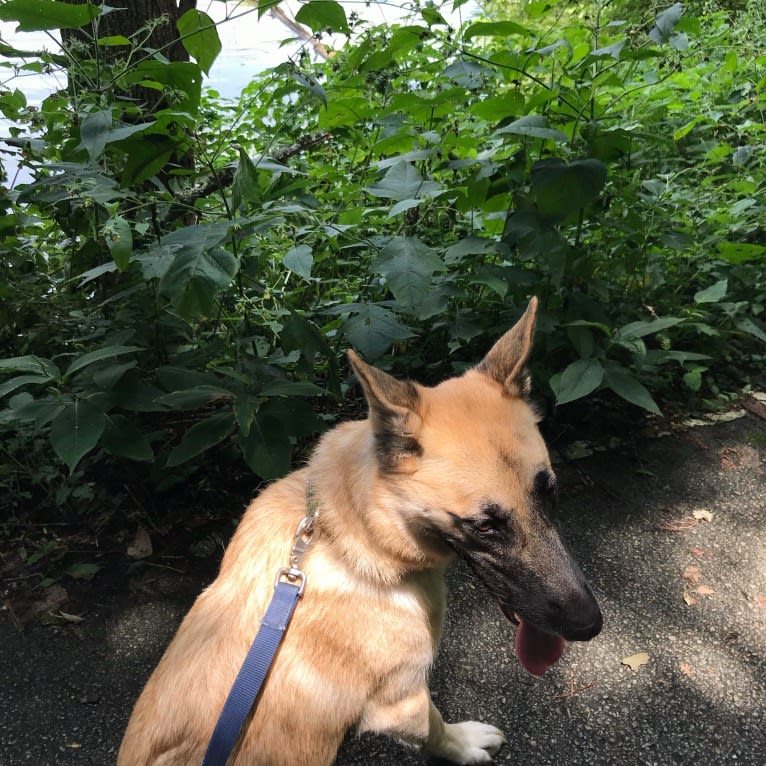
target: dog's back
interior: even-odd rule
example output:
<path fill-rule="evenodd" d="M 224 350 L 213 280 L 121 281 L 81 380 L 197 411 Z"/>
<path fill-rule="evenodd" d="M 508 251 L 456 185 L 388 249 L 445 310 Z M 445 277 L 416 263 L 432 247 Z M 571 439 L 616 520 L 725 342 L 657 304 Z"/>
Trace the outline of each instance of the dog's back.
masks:
<path fill-rule="evenodd" d="M 330 765 L 346 732 L 354 726 L 375 730 L 385 712 L 366 704 L 375 695 L 396 703 L 401 697 L 400 666 L 410 664 L 421 685 L 434 656 L 443 617 L 444 598 L 441 572 L 412 573 L 388 585 L 375 576 L 361 578 L 357 567 L 364 564 L 363 548 L 369 551 L 367 535 L 354 534 L 354 519 L 341 511 L 342 524 L 322 514 L 323 527 L 305 566 L 308 584 L 238 749 L 243 756 L 235 762 L 255 766 Z M 213 727 L 271 596 L 276 571 L 285 564 L 297 523 L 305 512 L 305 468 L 267 488 L 249 507 L 225 555 L 219 578 L 197 599 L 136 704 L 118 759 L 118 766 L 187 766 L 201 763 Z M 335 463 L 332 474 L 340 482 L 351 480 L 354 470 L 340 470 Z M 335 525 L 344 536 L 343 546 L 334 546 Z M 327 445 L 327 460 L 346 446 Z M 391 653 L 392 634 L 399 636 L 397 650 Z M 360 424 L 347 424 L 344 429 L 358 429 Z M 342 552 L 350 551 L 351 561 Z"/>

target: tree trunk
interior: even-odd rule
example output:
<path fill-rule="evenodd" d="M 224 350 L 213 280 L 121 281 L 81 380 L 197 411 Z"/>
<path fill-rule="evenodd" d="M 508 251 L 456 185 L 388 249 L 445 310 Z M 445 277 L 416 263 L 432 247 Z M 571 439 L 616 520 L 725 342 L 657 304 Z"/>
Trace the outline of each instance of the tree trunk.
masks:
<path fill-rule="evenodd" d="M 131 0 L 122 7 L 97 19 L 98 37 L 120 35 L 128 37 L 148 22 L 155 22 L 154 27 L 144 47 L 158 50 L 171 61 L 189 61 L 188 55 L 179 38 L 176 23 L 182 14 L 196 6 L 196 0 Z M 62 39 L 65 45 L 75 41 L 89 43 L 88 36 L 81 30 L 62 29 Z M 82 4 L 87 0 L 62 0 L 69 4 Z M 111 49 L 102 47 L 100 53 Z M 164 22 L 156 23 L 163 18 Z"/>

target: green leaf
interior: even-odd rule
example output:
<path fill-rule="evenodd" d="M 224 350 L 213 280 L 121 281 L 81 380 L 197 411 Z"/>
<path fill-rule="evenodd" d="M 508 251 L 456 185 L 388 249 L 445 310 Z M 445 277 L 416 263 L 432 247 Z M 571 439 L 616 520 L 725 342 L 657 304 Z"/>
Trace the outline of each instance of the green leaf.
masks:
<path fill-rule="evenodd" d="M 234 213 L 241 208 L 243 201 L 257 202 L 260 198 L 261 194 L 257 169 L 243 148 L 239 147 L 239 162 L 235 171 L 232 187 L 232 209 Z"/>
<path fill-rule="evenodd" d="M 404 340 L 413 337 L 412 330 L 397 319 L 394 313 L 388 309 L 374 304 L 356 306 L 355 313 L 343 324 L 343 331 L 353 347 L 360 351 L 369 361 L 381 356 L 396 341 Z"/>
<path fill-rule="evenodd" d="M 131 41 L 128 38 L 121 35 L 109 35 L 111 36 L 98 37 L 97 44 L 104 47 L 118 46 L 131 45 Z"/>
<path fill-rule="evenodd" d="M 180 443 L 171 450 L 166 463 L 166 467 L 174 467 L 182 464 L 196 457 L 225 439 L 233 431 L 235 423 L 232 411 L 228 411 L 215 414 L 191 426 L 184 435 Z"/>
<path fill-rule="evenodd" d="M 717 248 L 722 258 L 735 265 L 761 258 L 766 254 L 766 246 L 754 243 L 722 241 L 717 244 Z"/>
<path fill-rule="evenodd" d="M 160 280 L 159 289 L 162 294 L 168 297 L 183 316 L 191 317 L 197 314 L 207 316 L 213 312 L 217 292 L 229 286 L 238 269 L 238 262 L 234 256 L 219 245 L 228 235 L 231 225 L 227 222 L 186 227 L 163 237 L 160 246 L 173 258 Z"/>
<path fill-rule="evenodd" d="M 58 415 L 62 412 L 67 405 L 63 402 L 59 400 L 45 399 L 30 399 L 25 401 L 19 402 L 17 397 L 13 397 L 10 401 L 9 410 L 15 418 L 21 421 L 33 421 L 33 425 L 35 433 L 52 421 Z"/>
<path fill-rule="evenodd" d="M 77 149 L 86 149 L 91 162 L 95 162 L 103 154 L 109 133 L 112 126 L 112 111 L 109 109 L 90 113 L 82 117 L 80 124 L 80 137 L 81 141 Z"/>
<path fill-rule="evenodd" d="M 442 191 L 443 187 L 436 182 L 424 180 L 418 169 L 412 163 L 401 161 L 393 165 L 379 181 L 372 186 L 365 189 L 370 194 L 377 197 L 393 199 L 399 201 L 410 199 L 421 199 L 427 195 L 434 195 Z"/>
<path fill-rule="evenodd" d="M 642 384 L 625 368 L 613 362 L 609 362 L 604 375 L 604 384 L 622 398 L 629 402 L 657 415 L 662 414 L 647 388 Z"/>
<path fill-rule="evenodd" d="M 275 380 L 265 384 L 260 393 L 264 396 L 323 396 L 327 394 L 325 390 L 309 381 Z"/>
<path fill-rule="evenodd" d="M 671 317 L 664 317 L 647 321 L 637 321 L 624 326 L 617 331 L 615 335 L 618 338 L 641 338 L 664 330 L 683 322 L 683 318 Z"/>
<path fill-rule="evenodd" d="M 74 563 L 65 570 L 65 573 L 75 579 L 89 579 L 101 569 L 100 565 L 93 563 Z"/>
<path fill-rule="evenodd" d="M 168 88 L 184 96 L 173 107 L 175 112 L 188 114 L 193 116 L 197 114 L 201 95 L 202 75 L 201 68 L 198 64 L 177 61 L 171 62 L 156 58 L 150 58 L 142 61 L 129 70 L 121 80 L 127 84 L 151 86 L 160 90 Z"/>
<path fill-rule="evenodd" d="M 664 10 L 655 17 L 655 24 L 649 33 L 650 39 L 659 44 L 669 41 L 675 27 L 681 19 L 683 12 L 683 5 L 680 3 L 675 3 L 674 5 Z"/>
<path fill-rule="evenodd" d="M 505 20 L 494 22 L 479 22 L 471 24 L 465 31 L 463 35 L 465 41 L 475 37 L 488 37 L 497 36 L 506 38 L 515 35 L 527 35 L 531 34 L 529 29 L 509 20 Z"/>
<path fill-rule="evenodd" d="M 195 410 L 207 405 L 214 401 L 230 397 L 231 392 L 218 386 L 206 385 L 199 385 L 194 388 L 179 390 L 157 397 L 156 403 L 170 409 L 177 411 Z"/>
<path fill-rule="evenodd" d="M 42 375 L 23 375 L 12 378 L 0 385 L 0 399 L 20 387 L 26 385 L 40 385 L 52 380 L 52 376 Z"/>
<path fill-rule="evenodd" d="M 155 458 L 150 442 L 137 426 L 125 417 L 120 415 L 112 415 L 108 418 L 106 426 L 101 438 L 102 445 L 115 456 L 137 461 L 151 461 Z"/>
<path fill-rule="evenodd" d="M 499 95 L 495 95 L 487 97 L 480 101 L 475 101 L 466 111 L 479 117 L 489 122 L 497 123 L 508 117 L 516 115 L 523 111 L 525 102 L 523 94 L 518 91 L 506 91 Z"/>
<path fill-rule="evenodd" d="M 111 129 L 108 134 L 106 143 L 112 143 L 124 140 L 136 134 L 147 130 L 147 129 L 156 127 L 156 123 L 152 122 L 145 122 L 132 125 L 126 125 L 116 128 Z"/>
<path fill-rule="evenodd" d="M 714 303 L 719 301 L 726 296 L 728 285 L 728 279 L 723 279 L 704 289 L 696 292 L 694 296 L 695 303 Z"/>
<path fill-rule="evenodd" d="M 737 327 L 742 331 L 757 338 L 766 344 L 766 333 L 749 318 L 746 317 L 741 319 L 737 323 Z"/>
<path fill-rule="evenodd" d="M 466 256 L 473 255 L 479 255 L 483 256 L 490 255 L 496 252 L 497 243 L 494 240 L 482 238 L 474 235 L 470 235 L 452 245 L 445 250 L 444 259 L 447 264 L 453 264 L 461 262 Z"/>
<path fill-rule="evenodd" d="M 106 242 L 111 255 L 119 271 L 124 272 L 128 267 L 130 257 L 133 251 L 133 246 L 132 231 L 129 223 L 122 215 L 115 215 L 106 222 L 103 229 Z"/>
<path fill-rule="evenodd" d="M 75 372 L 95 362 L 128 353 L 132 353 L 143 350 L 143 347 L 131 346 L 112 345 L 84 354 L 76 358 L 65 372 L 65 378 L 71 375 Z"/>
<path fill-rule="evenodd" d="M 292 447 L 287 430 L 280 419 L 274 415 L 263 412 L 258 412 L 252 422 L 249 431 L 246 436 L 240 434 L 239 443 L 244 459 L 253 472 L 262 479 L 270 479 L 277 478 L 287 473 L 291 468 Z"/>
<path fill-rule="evenodd" d="M 622 50 L 627 42 L 627 38 L 623 38 L 610 45 L 593 50 L 590 53 L 591 56 L 597 57 L 610 56 L 616 60 L 619 60 Z"/>
<path fill-rule="evenodd" d="M 547 218 L 562 220 L 594 201 L 602 191 L 606 183 L 607 172 L 606 167 L 600 160 L 593 159 L 577 160 L 567 164 L 558 158 L 536 162 L 531 170 L 531 180 L 539 212 Z"/>
<path fill-rule="evenodd" d="M 53 448 L 58 457 L 66 464 L 71 474 L 83 457 L 95 447 L 105 428 L 106 419 L 103 411 L 87 400 L 75 400 L 67 405 L 65 409 L 56 416 L 52 423 L 50 433 L 50 440 Z"/>
<path fill-rule="evenodd" d="M 345 12 L 342 6 L 334 0 L 311 0 L 300 8 L 295 16 L 295 20 L 301 24 L 306 24 L 314 33 L 328 30 L 349 34 L 350 32 Z"/>
<path fill-rule="evenodd" d="M 74 5 L 52 0 L 7 0 L 0 8 L 0 21 L 16 21 L 20 23 L 16 31 L 34 31 L 82 27 L 95 19 L 102 12 L 97 6 L 90 4 L 82 4 Z"/>
<path fill-rule="evenodd" d="M 383 274 L 392 292 L 403 308 L 416 311 L 428 295 L 433 272 L 442 271 L 446 268 L 443 262 L 431 248 L 416 237 L 393 237 L 384 247 L 375 262 L 374 269 Z"/>
<path fill-rule="evenodd" d="M 695 366 L 684 374 L 682 378 L 685 384 L 691 390 L 697 392 L 700 390 L 702 383 L 702 373 L 706 371 L 709 368 L 702 366 Z"/>
<path fill-rule="evenodd" d="M 107 365 L 97 370 L 93 375 L 93 379 L 97 386 L 105 390 L 109 390 L 113 388 L 127 371 L 136 368 L 138 363 L 135 359 L 124 363 L 118 363 Z"/>
<path fill-rule="evenodd" d="M 545 117 L 538 115 L 527 115 L 505 126 L 500 128 L 495 131 L 496 135 L 510 134 L 556 141 L 559 142 L 567 142 L 568 138 L 565 134 L 558 130 L 548 127 L 548 123 Z"/>
<path fill-rule="evenodd" d="M 410 209 L 417 207 L 423 203 L 423 200 L 413 199 L 407 199 L 396 203 L 389 211 L 387 215 L 390 218 L 400 214 Z"/>
<path fill-rule="evenodd" d="M 436 25 L 440 25 L 449 26 L 448 22 L 444 18 L 435 8 L 421 8 L 421 17 L 431 26 Z"/>
<path fill-rule="evenodd" d="M 60 372 L 57 366 L 49 360 L 32 355 L 25 355 L 27 356 L 14 357 L 6 359 L 0 359 L 0 371 L 5 371 L 29 373 L 54 377 L 60 377 Z"/>
<path fill-rule="evenodd" d="M 128 142 L 125 146 L 127 158 L 121 177 L 123 185 L 136 185 L 153 177 L 165 167 L 175 150 L 175 143 L 167 136 L 153 134 L 136 136 L 137 141 Z"/>
<path fill-rule="evenodd" d="M 451 63 L 443 72 L 442 76 L 452 81 L 456 85 L 471 90 L 475 90 L 479 88 L 483 85 L 483 76 L 485 71 L 484 67 L 474 61 L 469 61 L 462 60 Z"/>
<path fill-rule="evenodd" d="M 326 430 L 328 424 L 317 412 L 313 410 L 310 403 L 303 400 L 291 398 L 273 398 L 263 403 L 258 412 L 261 417 L 270 416 L 277 418 L 290 436 L 299 438 L 308 436 Z"/>
<path fill-rule="evenodd" d="M 188 53 L 196 60 L 202 70 L 209 75 L 210 68 L 223 48 L 214 21 L 205 13 L 195 9 L 191 9 L 183 14 L 177 21 L 177 27 L 183 44 Z"/>
<path fill-rule="evenodd" d="M 566 368 L 561 375 L 556 403 L 560 405 L 582 398 L 593 392 L 601 385 L 604 375 L 604 368 L 598 359 L 590 358 L 575 361 Z"/>
<path fill-rule="evenodd" d="M 311 247 L 307 245 L 299 245 L 290 249 L 285 255 L 283 259 L 284 265 L 291 271 L 297 274 L 307 281 L 310 279 L 313 262 L 313 255 Z"/>
<path fill-rule="evenodd" d="M 316 78 L 308 76 L 300 72 L 293 71 L 292 76 L 299 84 L 308 89 L 311 93 L 315 95 L 327 110 L 328 102 L 326 93 L 323 87 Z"/>

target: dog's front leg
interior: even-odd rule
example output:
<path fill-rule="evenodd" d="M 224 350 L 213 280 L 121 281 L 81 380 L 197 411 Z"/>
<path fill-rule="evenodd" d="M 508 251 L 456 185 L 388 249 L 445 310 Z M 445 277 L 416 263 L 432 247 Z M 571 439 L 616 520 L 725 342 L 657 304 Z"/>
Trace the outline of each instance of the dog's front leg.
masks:
<path fill-rule="evenodd" d="M 423 746 L 423 750 L 439 757 L 444 758 L 458 764 L 478 764 L 491 762 L 493 756 L 505 742 L 505 737 L 502 731 L 493 726 L 475 721 L 466 721 L 454 724 L 445 723 L 439 711 L 429 698 L 429 728 L 428 739 Z"/>
<path fill-rule="evenodd" d="M 505 741 L 503 732 L 493 726 L 474 721 L 466 721 L 454 724 L 445 724 L 439 711 L 432 702 L 428 688 L 424 686 L 412 695 L 393 704 L 377 704 L 368 709 L 360 726 L 360 731 L 372 731 L 389 734 L 432 755 L 463 765 L 489 763 Z"/>

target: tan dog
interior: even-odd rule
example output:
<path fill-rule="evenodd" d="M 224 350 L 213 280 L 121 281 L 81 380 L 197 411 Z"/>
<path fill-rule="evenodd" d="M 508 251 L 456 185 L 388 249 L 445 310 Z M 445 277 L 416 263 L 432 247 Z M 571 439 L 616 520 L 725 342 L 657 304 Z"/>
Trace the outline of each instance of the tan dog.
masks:
<path fill-rule="evenodd" d="M 241 766 L 328 766 L 348 730 L 383 732 L 457 764 L 488 763 L 505 740 L 501 730 L 475 721 L 447 725 L 431 701 L 427 678 L 439 643 L 445 609 L 444 570 L 457 554 L 465 559 L 497 599 L 506 615 L 518 623 L 516 653 L 527 670 L 539 676 L 560 658 L 566 640 L 588 640 L 599 632 L 603 619 L 588 584 L 561 541 L 552 516 L 556 501 L 556 484 L 534 410 L 527 401 L 529 382 L 525 367 L 531 349 L 537 303 L 534 297 L 520 321 L 504 335 L 476 368 L 432 388 L 400 381 L 348 354 L 369 403 L 369 419 L 340 425 L 323 436 L 307 466 L 270 486 L 250 505 L 225 555 L 217 580 L 198 598 L 138 700 L 118 755 L 118 766 L 187 766 L 200 764 L 218 716 L 271 597 L 277 569 L 286 566 L 297 524 L 306 513 L 306 484 L 310 482 L 319 507 L 316 538 L 304 562 L 307 585 L 251 719 L 246 723 L 229 764 Z"/>

